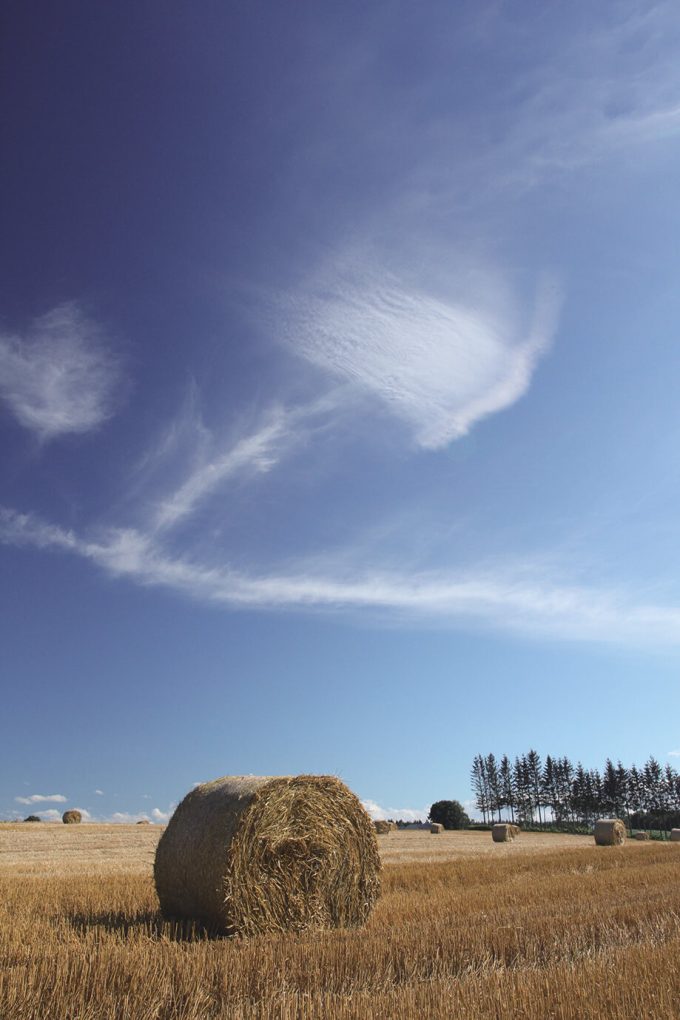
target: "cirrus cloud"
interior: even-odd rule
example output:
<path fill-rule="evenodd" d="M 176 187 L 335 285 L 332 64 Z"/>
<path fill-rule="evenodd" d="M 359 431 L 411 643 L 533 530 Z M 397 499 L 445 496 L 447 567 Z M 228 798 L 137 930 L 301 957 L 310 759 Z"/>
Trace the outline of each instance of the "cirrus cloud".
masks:
<path fill-rule="evenodd" d="M 473 300 L 443 299 L 388 272 L 359 264 L 334 267 L 307 283 L 283 303 L 283 339 L 300 357 L 379 401 L 381 405 L 410 426 L 419 447 L 437 450 L 466 434 L 479 420 L 510 407 L 526 393 L 540 358 L 548 349 L 556 326 L 560 297 L 555 283 L 543 280 L 527 326 L 512 301 L 499 297 L 502 290 L 492 273 L 485 273 Z"/>
<path fill-rule="evenodd" d="M 57 307 L 42 317 L 35 319 L 24 335 L 0 333 L 0 397 L 18 422 L 43 440 L 49 440 L 70 433 L 83 433 L 93 430 L 112 414 L 114 396 L 121 378 L 120 363 L 108 348 L 102 328 L 85 314 L 75 303 L 68 303 Z"/>

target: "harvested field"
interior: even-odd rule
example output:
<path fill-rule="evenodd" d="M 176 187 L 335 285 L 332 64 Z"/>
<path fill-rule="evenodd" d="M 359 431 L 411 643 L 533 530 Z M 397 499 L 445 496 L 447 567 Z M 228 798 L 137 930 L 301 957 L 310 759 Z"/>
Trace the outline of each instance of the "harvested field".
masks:
<path fill-rule="evenodd" d="M 66 826 L 61 823 L 0 824 L 0 874 L 8 869 L 15 875 L 130 874 L 151 874 L 155 852 L 163 827 L 154 825 L 84 824 L 77 826 Z"/>
<path fill-rule="evenodd" d="M 82 824 L 78 829 L 50 823 L 36 824 L 0 824 L 0 870 L 9 867 L 17 874 L 39 874 L 108 873 L 151 874 L 156 846 L 164 827 L 156 826 Z M 523 833 L 520 841 L 494 845 L 489 832 L 443 831 L 435 841 L 428 830 L 396 830 L 381 835 L 378 842 L 383 863 L 412 862 L 432 863 L 488 854 L 495 856 L 532 854 L 550 849 L 593 846 L 593 837 L 542 833 Z"/>
<path fill-rule="evenodd" d="M 161 919 L 150 867 L 159 827 L 58 826 L 0 826 L 0 1016 L 5 1020 L 170 1020 L 322 1020 L 410 1020 L 414 1017 L 522 1018 L 529 1020 L 676 1015 L 680 988 L 680 846 L 627 841 L 622 847 L 595 847 L 591 838 L 523 835 L 522 843 L 493 844 L 489 834 L 445 833 L 434 841 L 428 832 L 389 834 L 380 841 L 394 860 L 384 868 L 382 896 L 364 929 L 261 936 L 250 940 L 210 939 L 199 929 Z M 422 843 L 447 847 L 449 857 L 435 862 L 416 858 Z"/>

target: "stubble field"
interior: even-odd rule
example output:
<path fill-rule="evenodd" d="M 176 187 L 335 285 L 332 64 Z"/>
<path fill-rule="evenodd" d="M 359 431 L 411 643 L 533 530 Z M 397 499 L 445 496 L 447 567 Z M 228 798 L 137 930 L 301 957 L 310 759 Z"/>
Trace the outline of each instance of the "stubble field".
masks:
<path fill-rule="evenodd" d="M 151 826 L 37 825 L 0 826 L 0 1017 L 4 1020 L 232 1020 L 366 1018 L 470 1017 L 547 1018 L 680 1016 L 680 845 L 629 843 L 620 848 L 596 848 L 589 838 L 523 834 L 515 844 L 492 844 L 490 834 L 400 832 L 379 838 L 384 861 L 383 895 L 363 930 L 271 936 L 250 940 L 209 939 L 202 932 L 162 921 L 150 875 L 159 829 Z"/>

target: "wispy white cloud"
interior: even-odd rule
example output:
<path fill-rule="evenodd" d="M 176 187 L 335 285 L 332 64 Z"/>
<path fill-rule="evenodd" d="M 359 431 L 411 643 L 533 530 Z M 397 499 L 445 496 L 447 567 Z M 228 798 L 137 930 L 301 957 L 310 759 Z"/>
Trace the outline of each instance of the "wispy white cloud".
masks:
<path fill-rule="evenodd" d="M 104 796 L 104 791 L 103 791 L 100 789 L 95 789 L 94 791 L 95 795 L 102 796 Z"/>
<path fill-rule="evenodd" d="M 421 448 L 437 449 L 466 434 L 479 420 L 511 406 L 526 393 L 538 362 L 549 346 L 556 325 L 559 300 L 555 284 L 544 282 L 528 325 L 510 300 L 502 298 L 497 279 L 488 273 L 475 298 L 466 301 L 441 299 L 387 272 L 362 264 L 348 266 L 341 261 L 301 287 L 293 298 L 284 300 L 281 331 L 289 346 L 308 361 L 378 399 L 383 406 L 410 425 Z"/>
<path fill-rule="evenodd" d="M 668 752 L 668 756 L 671 757 L 680 757 L 680 750 L 673 750 Z"/>
<path fill-rule="evenodd" d="M 48 802 L 63 803 L 67 801 L 67 797 L 61 794 L 44 795 L 40 794 L 34 794 L 26 797 L 18 796 L 14 797 L 16 802 L 28 805 Z"/>
<path fill-rule="evenodd" d="M 373 820 L 414 821 L 425 821 L 428 814 L 429 808 L 416 809 L 414 808 L 383 808 L 376 802 L 370 799 L 361 800 L 363 806 Z"/>
<path fill-rule="evenodd" d="M 19 423 L 46 441 L 65 434 L 87 432 L 99 426 L 113 412 L 113 399 L 121 377 L 120 364 L 108 348 L 102 328 L 90 319 L 74 304 L 65 304 L 33 322 L 24 335 L 0 334 L 0 396 Z"/>
<path fill-rule="evenodd" d="M 228 479 L 239 473 L 263 474 L 270 470 L 278 461 L 284 450 L 292 441 L 291 417 L 282 409 L 277 408 L 271 410 L 261 427 L 229 444 L 223 449 L 215 449 L 214 440 L 210 444 L 210 449 L 203 449 L 196 463 L 182 482 L 172 493 L 160 502 L 155 513 L 154 528 L 159 531 L 172 527 L 190 515 L 202 501 L 211 495 Z"/>
<path fill-rule="evenodd" d="M 539 564 L 533 572 L 527 567 L 519 571 L 500 565 L 479 570 L 424 572 L 404 575 L 395 571 L 345 570 L 342 575 L 308 573 L 300 574 L 247 575 L 223 566 L 207 566 L 164 553 L 151 539 L 133 530 L 113 530 L 95 540 L 81 539 L 30 517 L 5 510 L 0 513 L 0 541 L 66 549 L 93 562 L 113 576 L 125 577 L 140 584 L 167 588 L 194 598 L 231 607 L 373 612 L 377 618 L 407 619 L 440 626 L 480 625 L 497 629 L 563 639 L 665 645 L 680 645 L 680 606 L 646 602 L 622 589 L 566 584 L 544 573 Z"/>

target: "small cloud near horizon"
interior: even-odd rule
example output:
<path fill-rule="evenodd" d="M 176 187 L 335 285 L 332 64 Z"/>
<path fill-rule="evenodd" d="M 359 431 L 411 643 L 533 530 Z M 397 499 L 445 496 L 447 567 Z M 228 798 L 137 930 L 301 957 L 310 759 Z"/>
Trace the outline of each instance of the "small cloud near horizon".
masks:
<path fill-rule="evenodd" d="M 15 801 L 19 803 L 29 805 L 47 802 L 64 803 L 67 801 L 67 797 L 61 794 L 44 795 L 38 794 L 34 794 L 27 797 L 15 796 Z"/>
<path fill-rule="evenodd" d="M 429 808 L 416 809 L 410 808 L 384 808 L 374 801 L 370 799 L 365 799 L 360 802 L 373 820 L 390 820 L 410 822 L 413 821 L 426 821 Z"/>

